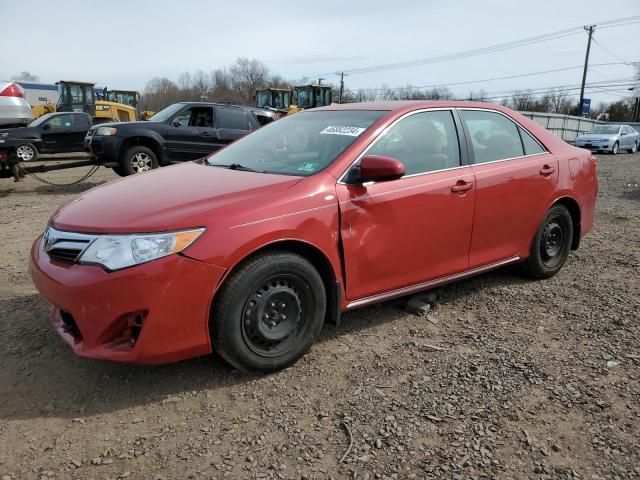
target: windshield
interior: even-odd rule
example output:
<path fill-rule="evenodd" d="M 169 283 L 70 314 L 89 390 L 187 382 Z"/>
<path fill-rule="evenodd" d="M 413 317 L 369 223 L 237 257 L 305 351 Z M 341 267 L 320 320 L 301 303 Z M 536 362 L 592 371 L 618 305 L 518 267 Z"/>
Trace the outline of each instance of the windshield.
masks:
<path fill-rule="evenodd" d="M 598 125 L 594 127 L 594 129 L 589 133 L 596 134 L 616 134 L 619 132 L 620 126 L 618 125 Z"/>
<path fill-rule="evenodd" d="M 178 103 L 169 106 L 165 108 L 148 119 L 148 121 L 157 122 L 164 122 L 168 120 L 174 116 L 174 115 L 185 107 L 186 104 Z"/>
<path fill-rule="evenodd" d="M 268 173 L 302 176 L 309 176 L 323 169 L 329 165 L 377 120 L 387 112 L 381 111 L 334 111 L 302 112 L 279 120 L 268 125 L 218 151 L 207 158 L 208 165 L 217 166 L 228 166 Z"/>
<path fill-rule="evenodd" d="M 138 102 L 137 100 L 138 96 L 137 92 L 115 91 L 108 91 L 106 100 L 127 105 L 137 108 Z"/>
<path fill-rule="evenodd" d="M 308 88 L 302 88 L 297 90 L 297 106 L 300 108 L 309 108 L 313 106 L 312 97 L 312 90 Z"/>

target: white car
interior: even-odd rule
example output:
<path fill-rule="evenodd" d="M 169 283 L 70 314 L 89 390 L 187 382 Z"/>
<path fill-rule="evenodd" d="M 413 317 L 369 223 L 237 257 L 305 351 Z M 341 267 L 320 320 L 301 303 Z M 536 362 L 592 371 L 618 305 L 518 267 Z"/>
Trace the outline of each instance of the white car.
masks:
<path fill-rule="evenodd" d="M 26 126 L 33 120 L 33 116 L 31 108 L 26 100 L 24 96 L 24 91 L 19 84 L 12 82 L 6 82 L 0 81 L 0 127 L 4 128 L 13 127 Z"/>

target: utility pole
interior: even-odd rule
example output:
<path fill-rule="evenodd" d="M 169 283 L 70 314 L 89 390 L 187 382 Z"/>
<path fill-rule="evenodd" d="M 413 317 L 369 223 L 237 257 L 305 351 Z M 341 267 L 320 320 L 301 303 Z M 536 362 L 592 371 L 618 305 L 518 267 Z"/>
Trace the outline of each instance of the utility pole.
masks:
<path fill-rule="evenodd" d="M 338 103 L 342 103 L 342 99 L 344 90 L 344 79 L 345 73 L 343 72 L 335 73 L 339 75 L 340 75 L 340 85 L 339 94 Z"/>
<path fill-rule="evenodd" d="M 588 40 L 585 58 L 582 80 L 580 93 L 580 97 L 578 111 L 578 115 L 581 116 L 582 114 L 582 106 L 584 98 L 584 92 L 587 73 L 589 57 L 590 49 L 593 33 L 597 25 L 584 26 L 584 28 L 588 33 Z"/>

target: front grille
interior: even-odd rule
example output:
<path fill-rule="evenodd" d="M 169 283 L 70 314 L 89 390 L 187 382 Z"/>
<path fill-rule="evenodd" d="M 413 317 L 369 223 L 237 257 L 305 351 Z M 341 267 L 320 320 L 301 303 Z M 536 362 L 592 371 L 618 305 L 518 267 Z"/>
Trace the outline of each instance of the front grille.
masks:
<path fill-rule="evenodd" d="M 43 249 L 51 258 L 68 263 L 72 263 L 76 262 L 82 253 L 97 236 L 62 231 L 49 227 L 45 233 L 43 240 Z"/>

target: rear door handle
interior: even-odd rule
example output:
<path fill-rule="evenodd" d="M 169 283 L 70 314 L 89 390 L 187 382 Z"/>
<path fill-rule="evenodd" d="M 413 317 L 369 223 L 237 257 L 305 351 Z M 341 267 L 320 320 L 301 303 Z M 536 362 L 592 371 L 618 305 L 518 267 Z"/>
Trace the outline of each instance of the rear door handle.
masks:
<path fill-rule="evenodd" d="M 462 180 L 461 180 L 451 187 L 451 192 L 456 193 L 462 193 L 467 191 L 473 188 L 473 182 L 466 182 Z"/>
<path fill-rule="evenodd" d="M 200 132 L 199 135 L 201 135 L 199 136 L 208 137 L 212 135 L 208 132 Z"/>
<path fill-rule="evenodd" d="M 544 167 L 540 169 L 539 173 L 544 176 L 550 175 L 555 172 L 555 168 L 551 166 L 547 165 L 544 166 Z"/>

